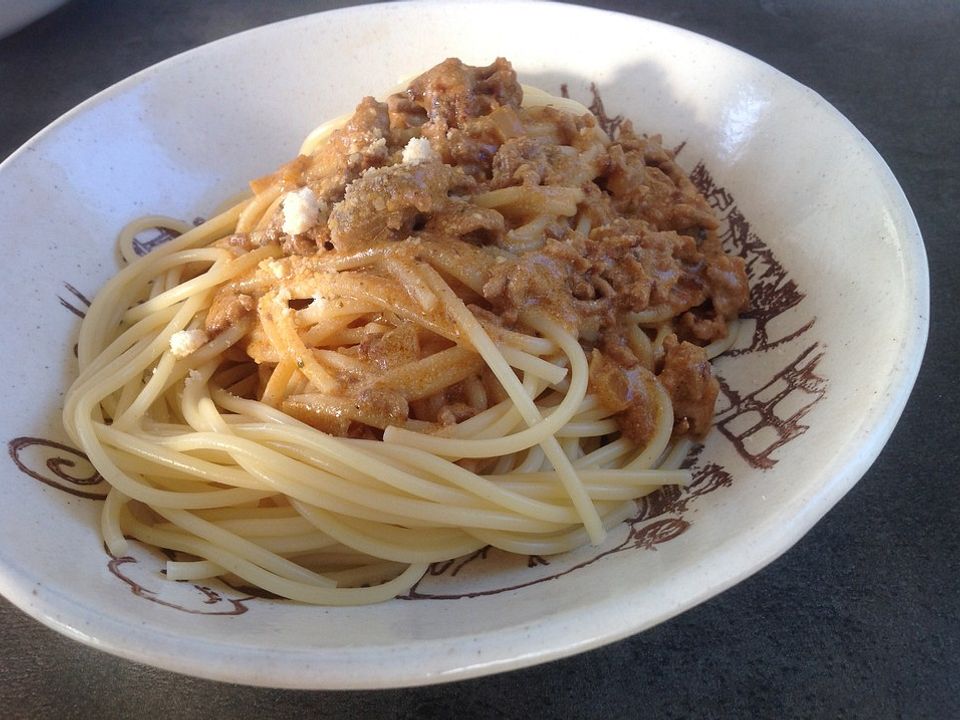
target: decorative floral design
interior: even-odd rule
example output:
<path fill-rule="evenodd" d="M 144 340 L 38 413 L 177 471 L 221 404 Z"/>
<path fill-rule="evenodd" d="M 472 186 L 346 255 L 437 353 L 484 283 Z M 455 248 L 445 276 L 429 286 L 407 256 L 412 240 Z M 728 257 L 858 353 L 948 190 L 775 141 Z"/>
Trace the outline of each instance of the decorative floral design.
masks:
<path fill-rule="evenodd" d="M 16 438 L 8 442 L 8 452 L 15 465 L 25 474 L 47 485 L 79 497 L 101 500 L 105 498 L 109 487 L 102 477 L 90 463 L 86 455 L 79 451 L 64 444 L 47 439 L 23 436 Z"/>
<path fill-rule="evenodd" d="M 85 317 L 86 309 L 90 306 L 91 302 L 86 296 L 69 283 L 65 282 L 63 284 L 68 293 L 73 295 L 73 299 L 68 300 L 61 296 L 57 296 L 60 304 L 68 310 L 82 319 Z M 82 307 L 81 309 L 72 303 L 78 300 Z"/>
<path fill-rule="evenodd" d="M 160 226 L 147 228 L 138 233 L 134 238 L 132 242 L 132 246 L 134 251 L 138 257 L 142 257 L 146 255 L 155 248 L 179 236 L 181 233 L 171 228 Z M 205 218 L 199 217 L 195 217 L 193 221 L 193 226 L 198 226 L 205 222 Z"/>
<path fill-rule="evenodd" d="M 806 432 L 808 426 L 801 423 L 802 419 L 825 394 L 826 381 L 814 372 L 824 352 L 816 352 L 819 344 L 815 343 L 801 351 L 799 355 L 762 387 L 744 395 L 732 389 L 721 379 L 721 389 L 730 404 L 728 409 L 720 412 L 714 425 L 734 446 L 740 455 L 754 468 L 771 468 L 776 462 L 772 455 L 774 451 Z M 781 404 L 789 409 L 790 414 L 784 418 L 777 415 L 778 408 Z M 799 407 L 789 399 L 800 395 Z M 762 440 L 762 430 L 768 437 Z"/>
<path fill-rule="evenodd" d="M 107 567 L 110 572 L 130 587 L 131 592 L 137 596 L 161 605 L 192 614 L 215 615 L 239 615 L 248 611 L 247 603 L 254 596 L 231 597 L 229 588 L 219 583 L 214 587 L 184 581 L 170 582 L 161 579 L 164 558 L 158 551 L 145 549 L 138 542 L 131 544 L 131 555 L 120 557 L 111 555 Z"/>

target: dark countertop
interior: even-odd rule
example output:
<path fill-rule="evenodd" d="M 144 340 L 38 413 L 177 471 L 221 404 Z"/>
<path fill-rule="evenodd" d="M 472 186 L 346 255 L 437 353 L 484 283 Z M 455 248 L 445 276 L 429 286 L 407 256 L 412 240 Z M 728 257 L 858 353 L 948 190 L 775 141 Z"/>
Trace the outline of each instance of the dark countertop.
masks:
<path fill-rule="evenodd" d="M 859 484 L 792 551 L 747 581 L 664 624 L 604 648 L 541 666 L 443 686 L 376 692 L 307 692 L 246 688 L 183 677 L 109 656 L 59 636 L 0 599 L 0 716 L 7 718 L 163 717 L 484 718 L 649 717 L 654 718 L 960 718 L 960 485 L 957 481 L 960 400 L 955 375 L 960 362 L 960 248 L 952 216 L 960 210 L 960 9 L 955 0 L 761 0 L 732 2 L 659 0 L 632 3 L 607 0 L 593 4 L 649 17 L 705 34 L 752 54 L 819 92 L 845 114 L 879 150 L 904 188 L 924 234 L 931 272 L 932 323 L 926 358 L 910 403 L 884 452 Z M 298 0 L 119 1 L 73 0 L 61 9 L 0 42 L 0 158 L 7 156 L 43 126 L 102 88 L 175 53 L 251 27 L 344 4 Z"/>

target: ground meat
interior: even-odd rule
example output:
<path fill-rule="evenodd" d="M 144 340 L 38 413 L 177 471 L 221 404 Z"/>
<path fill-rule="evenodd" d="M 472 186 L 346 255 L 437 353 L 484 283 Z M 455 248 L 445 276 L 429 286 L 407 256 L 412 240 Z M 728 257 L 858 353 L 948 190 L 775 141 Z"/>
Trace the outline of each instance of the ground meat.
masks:
<path fill-rule="evenodd" d="M 591 263 L 590 276 L 598 277 L 616 293 L 616 311 L 636 312 L 667 306 L 670 315 L 675 316 L 705 305 L 714 309 L 724 318 L 731 319 L 748 306 L 748 287 L 743 261 L 739 258 L 732 258 L 705 245 L 698 248 L 695 238 L 672 231 L 656 231 L 645 221 L 619 219 L 591 231 L 585 254 Z M 701 334 L 704 330 L 692 333 L 691 337 L 716 339 L 715 332 L 722 331 L 727 325 L 722 321 L 706 335 Z M 705 318 L 702 313 L 686 322 L 694 320 L 701 323 Z"/>
<path fill-rule="evenodd" d="M 590 226 L 594 228 L 612 223 L 618 216 L 613 208 L 610 195 L 606 193 L 594 182 L 589 182 L 581 186 L 585 196 L 580 205 L 581 216 L 590 222 Z"/>
<path fill-rule="evenodd" d="M 739 257 L 731 257 L 719 252 L 710 257 L 709 263 L 705 271 L 706 284 L 711 302 L 717 313 L 726 318 L 733 318 L 748 307 L 749 301 L 749 289 L 746 276 L 745 261 Z"/>
<path fill-rule="evenodd" d="M 391 95 L 387 100 L 389 124 L 392 129 L 401 130 L 421 127 L 427 120 L 427 110 L 412 99 L 405 92 Z"/>
<path fill-rule="evenodd" d="M 548 240 L 543 248 L 522 254 L 516 262 L 507 262 L 495 267 L 491 279 L 484 288 L 484 297 L 512 323 L 527 307 L 540 306 L 565 319 L 568 327 L 584 328 L 590 320 L 598 320 L 600 330 L 616 325 L 618 315 L 667 305 L 671 316 L 702 304 L 710 297 L 710 286 L 706 276 L 711 267 L 692 238 L 673 232 L 654 231 L 645 221 L 619 219 L 610 224 L 594 228 L 587 239 L 573 232 L 558 240 Z M 731 269 L 718 276 L 731 281 L 730 293 L 737 289 L 735 272 Z"/>
<path fill-rule="evenodd" d="M 576 155 L 563 151 L 561 147 L 543 138 L 520 137 L 508 140 L 500 146 L 492 162 L 492 178 L 490 184 L 491 189 L 519 185 L 562 184 L 571 173 L 572 166 L 579 161 Z"/>
<path fill-rule="evenodd" d="M 622 433 L 633 441 L 642 446 L 648 442 L 655 432 L 657 417 L 656 405 L 651 398 L 648 382 L 650 372 L 636 365 L 626 368 L 608 358 L 607 355 L 595 349 L 591 357 L 590 365 L 589 388 L 591 392 L 595 393 L 603 406 L 613 412 Z"/>
<path fill-rule="evenodd" d="M 424 109 L 430 122 L 444 125 L 448 128 L 460 128 L 470 119 L 489 114 L 501 105 L 518 108 L 522 99 L 522 91 L 512 67 L 506 59 L 500 58 L 487 67 L 472 67 L 453 57 L 434 67 L 411 82 L 405 94 L 410 100 Z"/>
<path fill-rule="evenodd" d="M 296 235 L 284 235 L 281 239 L 281 249 L 285 255 L 293 255 L 308 256 L 317 253 L 318 246 L 314 240 L 305 233 Z"/>
<path fill-rule="evenodd" d="M 623 367 L 612 361 L 603 353 L 594 348 L 590 358 L 589 391 L 596 394 L 601 404 L 606 408 L 616 413 L 625 410 L 630 404 L 632 392 L 629 379 Z"/>
<path fill-rule="evenodd" d="M 583 324 L 584 315 L 589 315 L 591 305 L 601 312 L 604 308 L 592 301 L 580 302 L 574 296 L 573 289 L 579 275 L 588 268 L 588 263 L 572 246 L 557 240 L 549 240 L 541 250 L 524 253 L 517 261 L 497 263 L 492 269 L 490 278 L 482 289 L 483 295 L 507 324 L 516 324 L 522 311 L 535 309 L 544 311 L 572 330 L 578 332 Z"/>
<path fill-rule="evenodd" d="M 726 337 L 728 326 L 727 322 L 723 315 L 717 314 L 712 306 L 696 308 L 681 315 L 674 320 L 674 329 L 679 339 L 692 341 L 696 344 L 707 344 Z"/>
<path fill-rule="evenodd" d="M 481 137 L 476 137 L 461 129 L 441 130 L 434 126 L 424 128 L 424 137 L 429 137 L 445 162 L 455 164 L 472 177 L 480 181 L 486 180 L 490 173 L 489 169 L 498 147 L 497 142 Z"/>
<path fill-rule="evenodd" d="M 500 188 L 515 185 L 539 185 L 546 179 L 551 170 L 550 160 L 547 156 L 549 147 L 554 147 L 543 139 L 526 137 L 509 140 L 500 147 L 493 161 L 491 187 Z"/>
<path fill-rule="evenodd" d="M 247 314 L 253 311 L 256 306 L 256 301 L 249 295 L 235 292 L 230 286 L 226 286 L 217 292 L 206 316 L 204 325 L 206 332 L 212 335 L 217 334 L 230 327 Z"/>
<path fill-rule="evenodd" d="M 404 322 L 394 329 L 382 335 L 367 336 L 359 345 L 358 354 L 359 359 L 373 363 L 382 370 L 385 370 L 418 360 L 420 356 L 420 347 L 416 325 L 409 322 Z"/>
<path fill-rule="evenodd" d="M 673 159 L 672 153 L 661 146 L 659 137 L 641 137 L 634 134 L 630 123 L 624 123 L 616 144 L 609 146 L 607 165 L 602 177 L 602 183 L 612 196 L 612 205 L 618 213 L 647 221 L 659 230 L 673 230 L 694 236 L 702 229 L 715 229 L 718 223 L 707 203 Z"/>
<path fill-rule="evenodd" d="M 598 346 L 606 357 L 624 368 L 632 368 L 640 364 L 639 360 L 628 342 L 627 330 L 619 324 L 605 329 L 600 334 Z"/>
<path fill-rule="evenodd" d="M 455 402 L 443 405 L 437 413 L 437 422 L 443 425 L 452 425 L 463 421 L 472 417 L 476 414 L 476 410 L 468 404 L 461 402 Z"/>
<path fill-rule="evenodd" d="M 457 164 L 467 174 L 479 180 L 489 177 L 491 162 L 499 146 L 510 133 L 522 129 L 514 117 L 522 99 L 522 89 L 509 62 L 499 57 L 490 67 L 470 67 L 455 59 L 448 59 L 412 81 L 407 90 L 391 97 L 387 103 L 389 120 L 397 130 L 418 126 L 422 137 L 428 138 L 445 163 Z"/>
<path fill-rule="evenodd" d="M 504 217 L 494 210 L 483 208 L 473 204 L 455 199 L 450 199 L 439 212 L 432 213 L 425 219 L 422 236 L 440 239 L 457 238 L 483 245 L 497 243 L 503 238 L 505 231 Z"/>
<path fill-rule="evenodd" d="M 673 403 L 675 419 L 675 433 L 679 435 L 688 432 L 699 438 L 704 437 L 711 427 L 715 404 L 719 391 L 719 382 L 713 377 L 710 362 L 703 348 L 688 342 L 679 342 L 674 334 L 664 341 L 663 368 L 657 377 L 670 395 Z"/>
<path fill-rule="evenodd" d="M 326 142 L 322 143 L 310 158 L 308 166 L 303 173 L 303 181 L 311 187 L 319 198 L 332 202 L 340 199 L 347 185 L 360 176 L 365 170 L 386 164 L 391 154 L 399 149 L 399 139 L 391 136 L 387 105 L 367 96 L 358 106 L 354 114 L 343 127 L 333 132 Z"/>
<path fill-rule="evenodd" d="M 462 193 L 473 188 L 473 181 L 459 170 L 436 161 L 413 164 L 402 164 L 368 171 L 347 188 L 344 199 L 334 206 L 329 219 L 330 241 L 337 250 L 349 252 L 362 249 L 379 242 L 406 239 L 416 229 L 422 227 L 433 214 L 440 213 L 457 200 L 449 198 L 451 193 Z"/>
<path fill-rule="evenodd" d="M 433 395 L 411 402 L 411 408 L 415 417 L 420 420 L 443 425 L 452 425 L 473 417 L 478 412 L 478 408 L 470 404 L 465 382 L 458 382 Z"/>
<path fill-rule="evenodd" d="M 268 245 L 279 245 L 284 255 L 292 255 L 309 256 L 315 254 L 329 236 L 325 223 L 321 223 L 302 234 L 290 235 L 282 231 L 283 218 L 282 211 L 274 214 L 263 227 L 246 233 L 235 233 L 224 240 L 219 242 L 233 251 L 246 252 Z"/>
<path fill-rule="evenodd" d="M 586 255 L 591 261 L 591 275 L 609 286 L 613 304 L 622 311 L 637 312 L 645 309 L 650 305 L 666 301 L 682 273 L 682 268 L 675 255 L 682 242 L 676 234 L 651 231 L 645 223 L 619 219 L 610 224 L 594 228 L 585 244 Z"/>

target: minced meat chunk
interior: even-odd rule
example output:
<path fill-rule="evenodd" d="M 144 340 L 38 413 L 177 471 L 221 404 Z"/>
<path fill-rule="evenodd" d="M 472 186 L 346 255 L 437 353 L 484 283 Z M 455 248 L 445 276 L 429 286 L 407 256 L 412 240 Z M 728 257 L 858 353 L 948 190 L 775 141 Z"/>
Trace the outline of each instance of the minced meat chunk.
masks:
<path fill-rule="evenodd" d="M 416 126 L 423 137 L 429 139 L 434 149 L 446 163 L 456 164 L 468 174 L 480 180 L 489 178 L 491 161 L 511 128 L 522 129 L 518 121 L 509 117 L 519 109 L 522 98 L 522 89 L 509 62 L 499 57 L 493 64 L 483 67 L 468 66 L 456 59 L 448 59 L 412 81 L 406 91 L 394 95 L 387 101 L 388 117 L 397 131 Z"/>
<path fill-rule="evenodd" d="M 412 163 L 370 170 L 348 187 L 343 200 L 335 205 L 329 219 L 330 241 L 338 251 L 352 252 L 379 242 L 405 239 L 416 231 L 422 231 L 425 236 L 451 237 L 494 242 L 503 234 L 503 216 L 496 212 L 467 202 L 461 195 L 474 189 L 475 182 L 458 169 L 437 161 Z"/>
<path fill-rule="evenodd" d="M 444 61 L 412 81 L 404 95 L 424 109 L 430 122 L 452 128 L 461 127 L 470 119 L 489 114 L 498 107 L 507 106 L 518 108 L 522 99 L 522 89 L 517 81 L 516 74 L 509 62 L 503 58 L 498 58 L 491 65 L 483 67 L 468 66 L 458 59 L 452 58 Z"/>
<path fill-rule="evenodd" d="M 413 164 L 401 164 L 370 170 L 347 187 L 344 199 L 334 206 L 329 219 L 330 241 L 337 250 L 348 252 L 359 250 L 379 242 L 405 239 L 417 228 L 423 226 L 431 215 L 442 212 L 451 202 L 450 193 L 464 193 L 473 188 L 474 182 L 457 169 L 436 161 Z"/>
<path fill-rule="evenodd" d="M 675 419 L 675 434 L 681 435 L 689 433 L 698 438 L 704 437 L 711 427 L 715 404 L 719 391 L 719 383 L 713 376 L 709 360 L 703 348 L 688 342 L 679 342 L 674 334 L 665 339 L 663 366 L 658 378 L 672 399 Z"/>
<path fill-rule="evenodd" d="M 308 166 L 303 174 L 304 181 L 310 185 L 319 198 L 328 201 L 335 201 L 341 198 L 346 187 L 367 169 L 386 165 L 391 154 L 397 150 L 400 142 L 399 138 L 391 138 L 389 118 L 386 105 L 368 96 L 362 100 L 354 114 L 342 128 L 335 130 L 327 141 L 321 144 L 309 159 Z"/>

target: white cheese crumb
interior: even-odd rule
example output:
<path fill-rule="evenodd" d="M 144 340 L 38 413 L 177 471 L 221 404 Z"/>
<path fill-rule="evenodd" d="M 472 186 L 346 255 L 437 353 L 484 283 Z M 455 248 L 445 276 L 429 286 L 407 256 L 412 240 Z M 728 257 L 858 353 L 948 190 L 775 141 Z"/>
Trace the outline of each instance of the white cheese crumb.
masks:
<path fill-rule="evenodd" d="M 173 334 L 170 339 L 170 349 L 173 355 L 178 358 L 183 358 L 190 355 L 209 341 L 209 336 L 203 330 L 197 329 L 179 331 Z"/>
<path fill-rule="evenodd" d="M 275 260 L 268 260 L 266 266 L 274 276 L 278 280 L 283 278 L 284 274 L 284 269 L 283 265 Z"/>
<path fill-rule="evenodd" d="M 368 145 L 362 152 L 363 155 L 370 157 L 374 157 L 378 156 L 382 157 L 387 154 L 387 143 L 386 138 L 381 137 Z"/>
<path fill-rule="evenodd" d="M 427 161 L 439 159 L 439 157 L 432 147 L 429 140 L 425 138 L 411 138 L 402 151 L 402 163 L 407 164 L 416 164 Z"/>
<path fill-rule="evenodd" d="M 307 231 L 318 223 L 321 208 L 319 200 L 309 187 L 303 187 L 298 190 L 287 193 L 282 203 L 283 217 L 282 231 L 289 235 L 297 235 Z"/>

